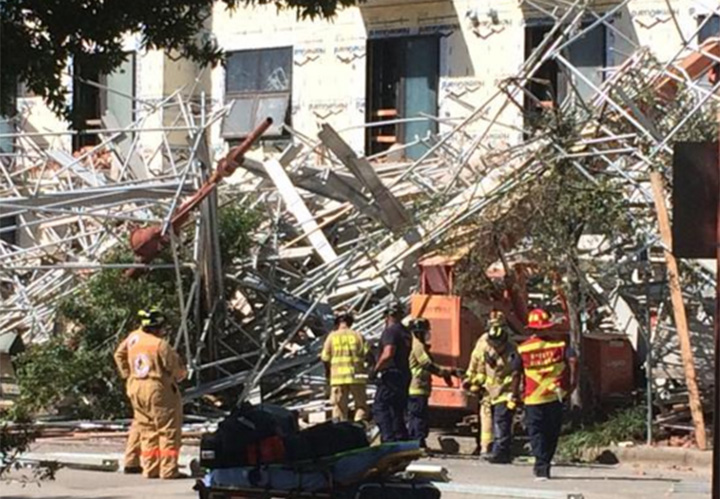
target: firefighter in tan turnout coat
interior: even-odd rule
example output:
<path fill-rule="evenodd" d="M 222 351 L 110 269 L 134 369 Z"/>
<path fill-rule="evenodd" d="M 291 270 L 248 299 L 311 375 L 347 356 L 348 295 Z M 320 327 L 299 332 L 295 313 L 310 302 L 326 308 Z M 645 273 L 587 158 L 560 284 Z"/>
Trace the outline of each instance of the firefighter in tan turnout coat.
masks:
<path fill-rule="evenodd" d="M 182 399 L 177 385 L 186 375 L 186 371 L 178 355 L 163 337 L 163 329 L 164 317 L 155 307 L 147 311 L 140 311 L 141 328 L 130 333 L 115 352 L 115 361 L 122 376 L 128 380 L 128 394 L 133 408 L 134 418 L 133 424 L 140 434 L 142 472 L 145 477 L 171 479 L 183 476 L 178 472 L 178 459 L 181 445 Z"/>

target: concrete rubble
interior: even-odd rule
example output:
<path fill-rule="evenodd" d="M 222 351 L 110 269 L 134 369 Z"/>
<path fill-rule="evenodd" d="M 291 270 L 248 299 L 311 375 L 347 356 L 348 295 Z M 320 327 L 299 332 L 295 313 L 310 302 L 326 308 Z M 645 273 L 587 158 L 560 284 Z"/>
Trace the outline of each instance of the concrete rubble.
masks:
<path fill-rule="evenodd" d="M 230 181 L 220 186 L 217 198 L 250 205 L 266 215 L 251 260 L 232 263 L 232 271 L 222 276 L 213 238 L 217 201 L 210 199 L 197 213 L 195 223 L 173 242 L 190 250 L 184 261 L 175 250 L 174 268 L 189 268 L 195 277 L 189 287 L 176 289 L 185 316 L 172 341 L 189 360 L 194 386 L 185 397 L 195 399 L 241 386 L 243 398 L 253 398 L 260 388 L 263 399 L 282 402 L 308 411 L 322 407 L 324 379 L 318 365 L 319 339 L 327 329 L 333 310 L 348 309 L 357 313 L 357 328 L 371 339 L 379 336 L 382 309 L 393 300 L 407 301 L 417 282 L 417 260 L 429 252 L 473 245 L 471 251 L 482 252 L 489 244 L 486 230 L 522 204 L 557 161 L 568 161 L 588 178 L 608 180 L 628 203 L 628 213 L 638 230 L 625 241 L 602 241 L 584 249 L 583 258 L 597 263 L 583 285 L 596 304 L 603 332 L 627 335 L 642 359 L 648 348 L 652 351 L 656 398 L 668 409 L 659 422 L 679 428 L 688 427 L 689 411 L 669 293 L 665 287 L 665 262 L 648 173 L 657 171 L 670 181 L 672 145 L 689 126 L 707 126 L 713 136 L 718 84 L 706 84 L 705 75 L 720 58 L 720 39 L 709 39 L 701 45 L 689 41 L 668 61 L 658 62 L 641 46 L 621 66 L 613 67 L 601 85 L 594 84 L 564 56 L 567 44 L 601 24 L 622 38 L 611 20 L 626 1 L 598 14 L 589 1 L 526 3 L 549 14 L 556 22 L 516 75 L 499 83 L 496 94 L 481 107 L 463 106 L 466 112 L 445 121 L 438 135 L 422 138 L 426 152 L 417 161 L 404 160 L 397 148 L 369 157 L 359 156 L 343 139 L 343 133 L 325 124 L 316 138 L 293 132 L 294 144 L 277 157 L 248 157 Z M 163 157 L 162 170 L 152 170 L 137 148 L 139 135 L 159 132 L 145 127 L 142 118 L 125 130 L 99 129 L 100 144 L 73 156 L 66 151 L 38 146 L 41 136 L 19 128 L 13 136 L 17 148 L 0 160 L 0 216 L 16 215 L 17 227 L 0 228 L 0 233 L 17 230 L 18 242 L 0 241 L 0 334 L 19 334 L 27 342 L 42 341 L 54 332 L 57 301 L 73 292 L 92 273 L 109 266 L 103 260 L 110 250 L 127 244 L 129 231 L 137 224 L 165 224 L 182 199 L 195 190 L 214 168 L 207 143 L 208 129 L 229 111 L 195 103 L 178 92 L 148 112 L 174 110 L 178 121 L 163 134 L 186 132 L 186 146 L 170 148 L 165 140 L 153 155 Z M 588 97 L 572 85 L 562 105 L 549 112 L 575 116 L 574 141 L 560 144 L 547 130 L 526 128 L 526 141 L 503 148 L 487 147 L 487 138 L 496 128 L 516 126 L 502 121 L 507 110 L 521 107 L 538 70 L 551 61 L 591 90 Z M 715 279 L 712 266 L 691 260 L 682 264 L 683 289 L 701 391 L 710 394 L 712 354 L 711 292 Z M 645 252 L 651 255 L 652 286 L 644 288 L 638 278 Z M 224 279 L 239 285 L 240 293 L 227 303 L 219 291 Z M 652 331 L 647 333 L 644 302 L 654 299 L 657 315 Z M 513 250 L 520 255 L 526 242 L 519 232 Z M 468 124 L 485 123 L 481 133 L 467 133 Z M 150 270 L 168 264 L 124 264 Z M 615 248 L 631 248 L 617 258 Z M 488 251 L 488 267 L 498 259 Z"/>

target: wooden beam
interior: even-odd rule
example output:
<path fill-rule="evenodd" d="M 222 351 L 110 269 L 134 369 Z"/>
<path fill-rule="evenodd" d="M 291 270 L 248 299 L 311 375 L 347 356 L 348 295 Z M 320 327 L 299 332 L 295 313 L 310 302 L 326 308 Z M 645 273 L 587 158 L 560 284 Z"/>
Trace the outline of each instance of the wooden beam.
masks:
<path fill-rule="evenodd" d="M 672 245 L 672 233 L 666 204 L 662 176 L 657 172 L 651 172 L 650 177 L 657 217 L 662 241 L 665 247 L 665 257 L 667 265 L 669 283 L 675 322 L 679 340 L 683 365 L 689 396 L 689 403 L 695 430 L 695 437 L 698 447 L 702 450 L 707 449 L 707 441 L 703 410 L 697 379 L 685 308 L 682 296 L 677 262 L 671 251 Z"/>
<path fill-rule="evenodd" d="M 289 212 L 293 214 L 310 243 L 313 246 L 324 262 L 329 263 L 337 259 L 337 255 L 334 249 L 325 236 L 307 207 L 281 164 L 276 160 L 268 160 L 264 164 L 267 174 L 276 186 L 279 194 L 283 199 Z"/>

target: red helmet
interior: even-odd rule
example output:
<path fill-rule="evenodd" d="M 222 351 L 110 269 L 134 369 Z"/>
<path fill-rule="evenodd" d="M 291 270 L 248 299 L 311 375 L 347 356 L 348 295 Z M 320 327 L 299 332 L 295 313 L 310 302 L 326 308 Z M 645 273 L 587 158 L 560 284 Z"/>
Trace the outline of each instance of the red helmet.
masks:
<path fill-rule="evenodd" d="M 554 323 L 550 319 L 550 315 L 544 310 L 540 308 L 536 308 L 529 312 L 528 317 L 527 324 L 527 328 L 532 329 L 541 330 L 550 328 L 554 326 Z"/>

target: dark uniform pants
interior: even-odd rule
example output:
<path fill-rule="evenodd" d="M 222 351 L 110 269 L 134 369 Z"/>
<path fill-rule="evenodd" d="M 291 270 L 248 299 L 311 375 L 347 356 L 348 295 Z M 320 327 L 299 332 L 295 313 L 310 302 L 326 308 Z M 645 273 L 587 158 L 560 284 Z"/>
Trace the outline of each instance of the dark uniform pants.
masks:
<path fill-rule="evenodd" d="M 502 402 L 492 406 L 493 420 L 493 433 L 494 437 L 492 447 L 492 454 L 494 458 L 500 461 L 511 461 L 512 429 L 514 411 L 508 409 L 506 403 Z"/>
<path fill-rule="evenodd" d="M 408 435 L 411 440 L 418 440 L 422 448 L 426 447 L 426 439 L 429 433 L 429 396 L 415 395 L 417 396 L 410 396 L 408 400 Z"/>
<path fill-rule="evenodd" d="M 407 440 L 408 436 L 405 421 L 405 414 L 407 407 L 410 378 L 397 371 L 384 371 L 378 383 L 373 406 L 373 417 L 380 430 L 382 443 Z"/>
<path fill-rule="evenodd" d="M 533 454 L 535 458 L 534 472 L 537 477 L 550 478 L 550 465 L 556 450 L 561 429 L 563 406 L 560 401 L 536 405 L 529 405 L 525 406 L 526 424 L 530 439 Z"/>

